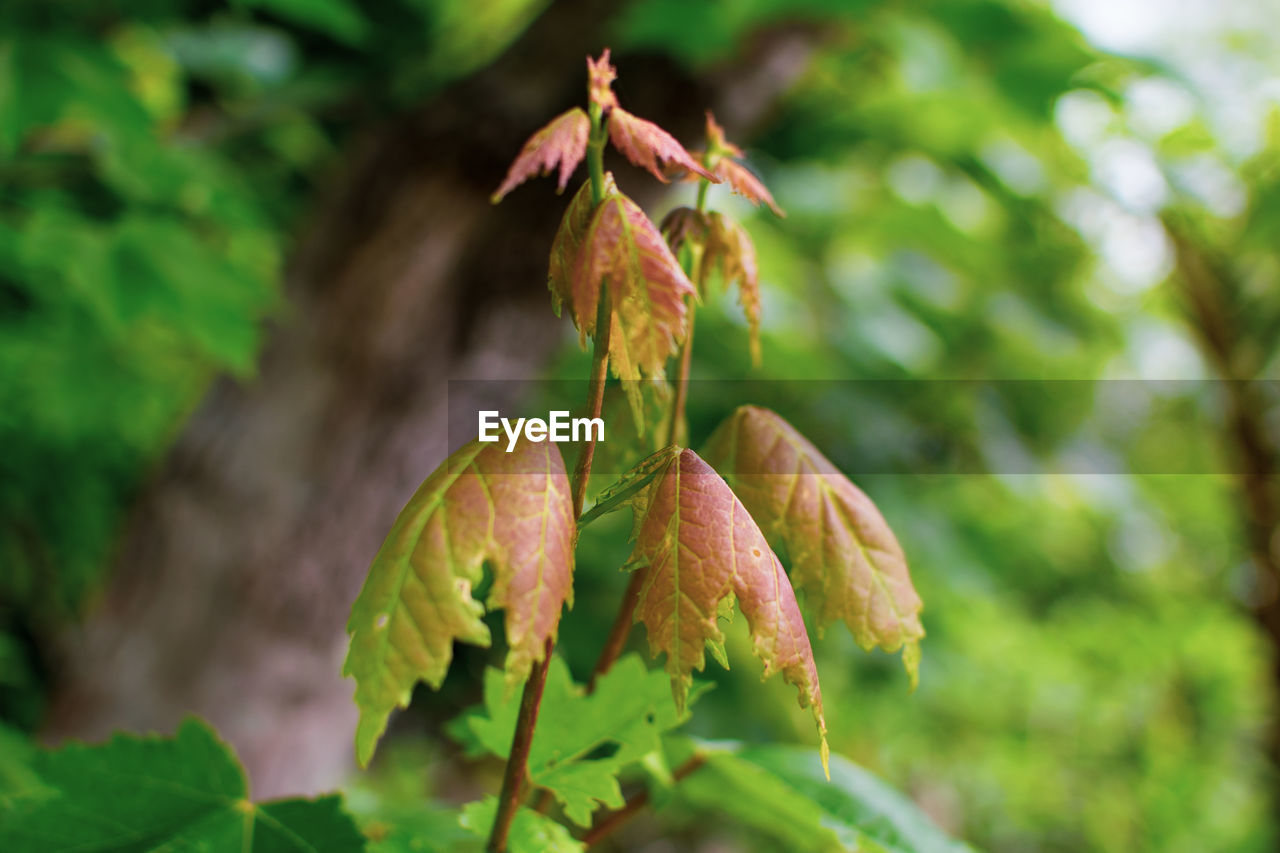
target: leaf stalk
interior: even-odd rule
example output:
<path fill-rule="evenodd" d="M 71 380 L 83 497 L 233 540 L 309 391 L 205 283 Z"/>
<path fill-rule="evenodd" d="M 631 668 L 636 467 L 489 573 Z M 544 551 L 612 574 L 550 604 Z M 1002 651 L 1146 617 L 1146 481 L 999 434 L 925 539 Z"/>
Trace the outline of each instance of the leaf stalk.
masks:
<path fill-rule="evenodd" d="M 523 691 L 510 753 L 505 770 L 494 823 L 486 848 L 489 853 L 505 853 L 512 821 L 520 806 L 528 760 L 555 641 L 548 638 L 541 661 L 534 663 Z M 589 417 L 598 418 L 601 413 L 607 373 L 612 314 L 609 289 L 605 281 L 599 297 L 587 398 Z M 587 155 L 593 201 L 598 206 L 604 199 L 603 149 L 606 138 L 601 107 L 593 102 L 589 110 L 591 125 Z M 575 519 L 581 518 L 595 447 L 594 435 L 588 430 L 588 438 L 577 463 L 571 484 Z"/>

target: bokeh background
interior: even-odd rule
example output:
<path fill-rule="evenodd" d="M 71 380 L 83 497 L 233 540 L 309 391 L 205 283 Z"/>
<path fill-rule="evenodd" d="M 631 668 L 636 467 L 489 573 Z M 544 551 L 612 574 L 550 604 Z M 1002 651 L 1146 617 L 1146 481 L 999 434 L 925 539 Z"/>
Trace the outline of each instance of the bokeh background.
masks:
<path fill-rule="evenodd" d="M 1280 403 L 1280 218 L 1280 18 L 1270 0 L 927 0 L 634 0 L 624 3 L 529 0 L 155 0 L 52 3 L 11 0 L 0 6 L 0 715 L 2 743 L 100 736 L 116 728 L 170 731 L 187 710 L 206 715 L 241 752 L 258 797 L 345 786 L 358 810 L 429 796 L 456 803 L 493 784 L 496 769 L 465 770 L 440 727 L 478 697 L 484 650 L 463 654 L 442 693 L 418 695 L 372 776 L 352 775 L 353 688 L 339 677 L 346 613 L 381 537 L 408 495 L 448 451 L 448 412 L 474 394 L 518 403 L 518 392 L 449 381 L 583 376 L 573 331 L 548 311 L 544 259 L 564 201 L 540 181 L 491 209 L 486 199 L 528 133 L 582 97 L 584 55 L 612 45 L 623 103 L 695 146 L 709 105 L 790 214 L 781 221 L 719 193 L 712 202 L 743 218 L 757 243 L 764 286 L 764 368 L 753 371 L 732 297 L 700 312 L 689 427 L 695 444 L 747 393 L 765 394 L 874 497 L 902 540 L 927 609 L 921 688 L 911 695 L 895 658 L 864 654 L 838 631 L 816 643 L 834 748 L 910 794 L 944 829 L 988 851 L 1264 851 L 1277 845 L 1280 657 Z M 701 736 L 810 743 L 812 720 L 747 666 L 720 673 L 690 728 Z M 589 527 L 561 650 L 579 676 L 588 671 L 623 584 L 618 520 Z M 617 836 L 628 849 L 787 849 L 784 843 L 672 810 Z M 620 186 L 660 212 L 690 196 L 615 162 Z M 1141 380 L 1134 395 L 1103 392 L 1109 380 Z"/>

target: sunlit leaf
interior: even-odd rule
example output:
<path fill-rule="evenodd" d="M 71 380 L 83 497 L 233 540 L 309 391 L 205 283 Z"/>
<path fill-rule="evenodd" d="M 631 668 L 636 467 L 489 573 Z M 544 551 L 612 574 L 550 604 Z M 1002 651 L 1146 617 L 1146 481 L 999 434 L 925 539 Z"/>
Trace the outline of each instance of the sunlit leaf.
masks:
<path fill-rule="evenodd" d="M 590 129 L 589 117 L 581 108 L 575 107 L 557 117 L 530 137 L 509 169 L 504 181 L 490 198 L 495 204 L 521 183 L 535 176 L 548 174 L 559 165 L 558 192 L 563 192 L 571 175 L 584 158 Z"/>
<path fill-rule="evenodd" d="M 616 775 L 624 768 L 661 748 L 661 734 L 680 725 L 688 716 L 674 706 L 667 676 L 662 671 L 647 671 L 637 654 L 622 657 L 597 682 L 595 691 L 589 695 L 573 682 L 565 664 L 556 656 L 549 669 L 527 768 L 533 784 L 553 792 L 572 821 L 586 827 L 600 803 L 616 809 L 624 803 Z M 521 698 L 507 693 L 501 672 L 491 668 L 485 675 L 485 709 L 469 712 L 450 725 L 451 733 L 474 751 L 484 751 L 503 758 L 509 754 Z M 702 684 L 691 692 L 690 701 L 695 700 L 709 685 Z"/>
<path fill-rule="evenodd" d="M 651 653 L 664 652 L 677 707 L 683 706 L 693 670 L 704 669 L 707 644 L 723 644 L 723 633 L 718 620 L 724 599 L 734 597 L 746 618 L 755 652 L 764 662 L 765 677 L 779 670 L 786 681 L 796 686 L 801 707 L 812 706 L 826 756 L 826 729 L 819 684 L 810 644 L 790 582 L 759 528 L 722 478 L 691 450 L 670 453 L 648 487 L 632 496 L 635 546 L 627 568 L 645 573 L 635 617 L 646 625 Z"/>
<path fill-rule="evenodd" d="M 357 758 L 366 765 L 394 707 L 407 705 L 413 685 L 420 679 L 438 688 L 449 667 L 454 639 L 487 646 L 491 637 L 481 618 L 485 609 L 471 594 L 482 579 L 482 565 L 489 560 L 494 576 L 486 607 L 504 609 L 508 652 L 506 663 L 508 684 L 523 680 L 533 662 L 543 659 L 545 642 L 556 635 L 562 606 L 572 603 L 574 522 L 570 489 L 560 452 L 554 443 L 521 440 L 509 454 L 504 444 L 472 442 L 454 453 L 424 482 L 397 519 L 375 560 L 347 623 L 352 642 L 343 672 L 356 678 L 356 701 L 362 713 L 357 733 Z"/>
<path fill-rule="evenodd" d="M 815 447 L 777 414 L 757 407 L 743 406 L 727 419 L 710 438 L 704 451 L 767 534 L 786 545 L 792 580 L 805 594 L 806 605 L 820 631 L 833 621 L 843 620 L 859 644 L 868 649 L 877 646 L 891 652 L 902 648 L 905 667 L 915 684 L 923 628 L 918 615 L 923 605 L 913 586 L 903 551 L 882 515 L 867 496 L 838 471 Z"/>
<path fill-rule="evenodd" d="M 35 752 L 31 766 L 46 790 L 28 801 L 19 799 L 0 821 L 0 848 L 9 853 L 47 853 L 72 850 L 87 853 L 128 850 L 234 850 L 249 853 L 353 853 L 364 849 L 364 841 L 336 796 L 254 803 L 247 799 L 246 776 L 233 755 L 206 724 L 192 718 L 183 722 L 173 739 L 119 735 L 100 745 L 72 744 L 57 750 Z"/>

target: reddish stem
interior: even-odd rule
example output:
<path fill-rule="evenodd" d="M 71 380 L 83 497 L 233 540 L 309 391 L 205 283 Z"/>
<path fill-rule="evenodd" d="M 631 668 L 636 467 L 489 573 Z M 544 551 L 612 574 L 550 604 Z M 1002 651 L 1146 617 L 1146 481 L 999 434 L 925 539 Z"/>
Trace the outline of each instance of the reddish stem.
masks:
<path fill-rule="evenodd" d="M 505 771 L 494 824 L 487 848 L 490 853 L 504 853 L 512 821 L 520 805 L 529 756 L 548 669 L 554 649 L 554 640 L 547 639 L 543 660 L 534 664 L 523 692 L 511 749 Z M 601 287 L 588 395 L 589 417 L 596 418 L 601 414 L 607 369 L 611 320 L 610 298 L 607 283 Z M 589 437 L 576 466 L 572 484 L 575 519 L 581 515 L 595 447 L 594 435 L 588 430 Z"/>
<path fill-rule="evenodd" d="M 648 805 L 651 797 L 647 788 L 628 799 L 620 809 L 606 816 L 592 827 L 581 840 L 588 848 L 598 843 Z M 704 765 L 706 761 L 705 755 L 695 754 L 673 772 L 673 780 L 678 783 Z"/>
<path fill-rule="evenodd" d="M 587 688 L 588 693 L 593 692 L 598 678 L 606 674 L 623 650 L 634 622 L 634 615 L 638 603 L 643 574 L 641 570 L 632 571 L 631 577 L 608 637 L 590 677 Z"/>

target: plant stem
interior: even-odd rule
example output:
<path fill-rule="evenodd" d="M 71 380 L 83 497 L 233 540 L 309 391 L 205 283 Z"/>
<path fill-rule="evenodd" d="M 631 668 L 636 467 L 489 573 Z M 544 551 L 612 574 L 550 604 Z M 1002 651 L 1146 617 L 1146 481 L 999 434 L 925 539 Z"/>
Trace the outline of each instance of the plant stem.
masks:
<path fill-rule="evenodd" d="M 643 571 L 637 570 L 632 573 L 609 635 L 592 672 L 587 687 L 588 694 L 594 692 L 598 678 L 606 674 L 621 653 L 634 623 L 634 614 L 638 603 L 643 575 Z"/>
<path fill-rule="evenodd" d="M 555 644 L 554 639 L 548 638 L 542 660 L 534 663 L 523 691 L 511 748 L 505 770 L 494 823 L 486 849 L 491 853 L 505 853 L 511 824 L 520 805 L 528 760 L 548 671 Z M 607 372 L 612 313 L 608 281 L 603 281 L 599 297 L 587 398 L 589 417 L 598 418 L 601 414 Z M 593 200 L 597 206 L 603 199 L 605 186 L 602 163 L 604 135 L 600 109 L 593 103 L 590 113 L 592 124 L 587 153 Z M 581 516 L 595 448 L 593 433 L 588 429 L 588 438 L 576 465 L 571 486 L 575 520 Z"/>
<path fill-rule="evenodd" d="M 635 571 L 631 576 L 608 637 L 590 676 L 587 687 L 588 694 L 593 692 L 598 678 L 606 674 L 621 653 L 631 630 L 643 580 L 643 572 Z M 669 444 L 677 442 L 685 411 L 691 367 L 692 345 L 697 302 L 690 300 L 686 303 L 687 317 L 687 331 L 679 353 L 679 370 L 676 381 L 674 399 L 666 439 Z M 700 247 L 682 263 L 686 275 L 700 277 L 704 249 Z M 704 210 L 709 182 L 704 179 L 700 183 L 697 202 L 698 211 Z"/>
<path fill-rule="evenodd" d="M 606 816 L 592 827 L 582 838 L 582 842 L 589 847 L 600 842 L 647 805 L 650 799 L 649 789 L 644 789 L 627 800 L 620 809 Z M 678 783 L 704 765 L 707 759 L 701 754 L 695 754 L 673 772 L 673 780 Z"/>

